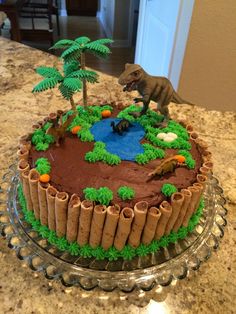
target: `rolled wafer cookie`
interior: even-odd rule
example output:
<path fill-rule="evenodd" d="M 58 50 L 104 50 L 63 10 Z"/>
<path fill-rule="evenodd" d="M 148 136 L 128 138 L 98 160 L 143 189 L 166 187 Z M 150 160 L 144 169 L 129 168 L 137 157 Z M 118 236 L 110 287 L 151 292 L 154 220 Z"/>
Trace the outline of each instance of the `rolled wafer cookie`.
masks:
<path fill-rule="evenodd" d="M 28 161 L 29 153 L 29 151 L 26 146 L 22 146 L 17 152 L 18 160 L 24 159 L 24 160 Z"/>
<path fill-rule="evenodd" d="M 210 172 L 211 171 L 207 168 L 203 166 L 199 168 L 200 173 L 203 175 L 208 176 Z"/>
<path fill-rule="evenodd" d="M 197 187 L 191 186 L 187 188 L 191 193 L 192 194 L 190 202 L 183 220 L 182 226 L 187 227 L 189 222 L 189 220 L 193 214 L 196 208 L 196 206 L 199 196 L 199 189 Z"/>
<path fill-rule="evenodd" d="M 32 136 L 33 135 L 29 133 L 25 135 L 24 135 L 19 138 L 19 146 L 23 145 L 27 146 L 28 144 L 29 146 L 27 147 L 29 151 L 31 147 L 31 143 L 30 140 Z"/>
<path fill-rule="evenodd" d="M 200 167 L 200 171 L 203 176 L 204 174 L 207 178 L 211 178 L 212 176 L 213 167 L 213 163 L 211 161 L 207 161 L 203 163 L 202 167 Z"/>
<path fill-rule="evenodd" d="M 188 132 L 189 133 L 193 132 L 193 126 L 189 124 L 187 124 L 186 127 L 186 129 Z"/>
<path fill-rule="evenodd" d="M 211 161 L 212 157 L 212 153 L 211 152 L 207 150 L 203 150 L 202 153 L 202 158 L 204 162 L 204 163 L 210 161 Z"/>
<path fill-rule="evenodd" d="M 196 139 L 197 141 L 198 135 L 196 132 L 192 131 L 193 132 L 189 132 L 190 139 L 192 139 L 195 143 Z"/>
<path fill-rule="evenodd" d="M 209 161 L 205 161 L 207 162 L 203 163 L 203 167 L 205 167 L 211 171 L 213 170 L 213 162 Z"/>
<path fill-rule="evenodd" d="M 90 246 L 94 248 L 98 246 L 99 245 L 101 241 L 104 223 L 105 222 L 106 212 L 107 211 L 106 206 L 102 205 L 96 205 L 94 208 L 93 216 L 92 218 L 90 234 L 89 241 Z"/>
<path fill-rule="evenodd" d="M 195 212 L 196 212 L 200 204 L 201 199 L 203 192 L 204 188 L 202 184 L 197 182 L 198 183 L 194 183 L 193 186 L 198 188 L 199 189 L 198 200 L 196 202 L 195 208 Z"/>
<path fill-rule="evenodd" d="M 133 247 L 135 247 L 139 246 L 142 232 L 145 224 L 148 207 L 148 203 L 145 201 L 141 201 L 137 203 L 136 203 L 134 207 L 134 219 L 132 225 L 131 231 L 129 236 L 128 243 L 130 245 Z"/>
<path fill-rule="evenodd" d="M 184 217 L 189 206 L 189 204 L 191 200 L 192 194 L 190 190 L 186 189 L 182 189 L 181 192 L 184 196 L 184 200 L 182 206 L 180 210 L 179 215 L 174 225 L 173 230 L 175 232 L 177 232 L 181 225 L 182 225 Z"/>
<path fill-rule="evenodd" d="M 59 192 L 56 194 L 55 203 L 55 208 L 56 228 L 56 233 L 58 237 L 62 237 L 66 235 L 67 214 L 69 195 L 65 192 Z"/>
<path fill-rule="evenodd" d="M 107 209 L 107 213 L 103 230 L 101 245 L 105 250 L 106 250 L 113 245 L 114 239 L 118 221 L 119 219 L 120 209 L 119 205 L 115 204 L 117 205 L 109 206 Z"/>
<path fill-rule="evenodd" d="M 31 199 L 33 206 L 33 208 L 36 219 L 40 219 L 40 211 L 38 195 L 38 185 L 40 174 L 35 169 L 31 169 L 29 173 L 29 182 Z"/>
<path fill-rule="evenodd" d="M 164 201 L 160 204 L 159 208 L 161 213 L 161 216 L 157 224 L 157 226 L 155 234 L 155 239 L 158 240 L 164 235 L 166 226 L 169 219 L 172 213 L 172 208 L 169 202 L 165 201 Z"/>
<path fill-rule="evenodd" d="M 31 148 L 31 146 L 32 146 L 30 141 L 26 140 L 20 140 L 19 143 L 19 149 L 24 148 L 26 148 L 29 152 Z"/>
<path fill-rule="evenodd" d="M 30 169 L 29 164 L 25 159 L 20 159 L 17 166 L 17 171 L 19 172 L 21 183 L 22 181 L 22 173 L 25 171 Z"/>
<path fill-rule="evenodd" d="M 38 184 L 38 195 L 40 211 L 40 220 L 42 225 L 48 226 L 48 209 L 47 202 L 46 191 L 49 185 L 48 183 L 43 183 L 39 181 Z"/>
<path fill-rule="evenodd" d="M 48 226 L 50 230 L 54 231 L 56 230 L 56 226 L 55 209 L 55 203 L 56 195 L 58 192 L 53 186 L 49 186 L 46 191 L 47 204 L 48 208 Z"/>
<path fill-rule="evenodd" d="M 22 172 L 22 183 L 23 191 L 26 202 L 27 208 L 29 211 L 33 211 L 33 204 L 31 198 L 30 190 L 29 179 L 29 170 L 24 170 L 26 171 Z"/>
<path fill-rule="evenodd" d="M 203 187 L 205 187 L 207 180 L 207 176 L 200 174 L 198 174 L 197 177 L 197 182 L 203 185 Z"/>
<path fill-rule="evenodd" d="M 131 227 L 132 222 L 134 217 L 134 212 L 132 208 L 130 208 L 126 207 L 122 209 L 119 218 L 118 225 L 114 241 L 114 247 L 119 251 L 123 249 L 130 233 Z"/>
<path fill-rule="evenodd" d="M 184 195 L 180 192 L 176 192 L 171 195 L 171 201 L 172 213 L 167 223 L 165 230 L 165 235 L 167 235 L 171 232 L 178 217 L 182 206 L 184 201 Z"/>
<path fill-rule="evenodd" d="M 66 237 L 68 241 L 69 242 L 73 242 L 77 240 L 78 229 L 79 225 L 79 219 L 81 203 L 79 196 L 77 194 L 73 194 L 70 199 L 68 206 L 67 224 L 66 233 Z"/>
<path fill-rule="evenodd" d="M 77 243 L 81 246 L 82 246 L 88 243 L 89 241 L 90 230 L 92 217 L 93 213 L 93 202 L 88 200 L 84 200 L 81 204 L 81 208 L 79 222 L 79 227 L 77 239 Z"/>
<path fill-rule="evenodd" d="M 156 207 L 150 207 L 147 212 L 147 216 L 145 226 L 143 231 L 142 238 L 141 242 L 146 245 L 150 244 L 151 242 L 154 238 L 157 225 L 158 222 L 161 216 L 161 214 L 160 210 Z"/>

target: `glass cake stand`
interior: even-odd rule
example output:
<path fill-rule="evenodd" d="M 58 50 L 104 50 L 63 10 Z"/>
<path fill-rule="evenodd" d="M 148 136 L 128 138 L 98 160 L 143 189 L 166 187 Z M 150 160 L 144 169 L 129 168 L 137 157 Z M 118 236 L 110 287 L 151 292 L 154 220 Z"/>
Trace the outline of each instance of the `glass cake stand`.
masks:
<path fill-rule="evenodd" d="M 16 254 L 19 259 L 26 261 L 31 269 L 38 272 L 43 272 L 46 278 L 51 279 L 59 279 L 66 286 L 79 286 L 86 290 L 91 290 L 98 287 L 104 291 L 112 291 L 116 289 L 123 292 L 130 292 L 136 289 L 144 291 L 149 291 L 155 287 L 162 287 L 170 285 L 173 281 L 185 278 L 191 270 L 196 270 L 200 267 L 201 263 L 207 260 L 210 256 L 212 251 L 216 250 L 219 245 L 219 240 L 223 237 L 227 211 L 223 205 L 227 202 L 223 196 L 223 191 L 218 181 L 213 175 L 209 180 L 204 194 L 205 208 L 198 224 L 193 231 L 184 240 L 180 240 L 174 244 L 170 244 L 167 248 L 162 248 L 157 252 L 144 257 L 137 257 L 128 262 L 123 260 L 111 261 L 107 260 L 97 261 L 93 258 L 85 258 L 72 256 L 68 253 L 61 251 L 49 243 L 33 230 L 29 224 L 25 222 L 17 197 L 17 187 L 19 183 L 19 179 L 16 171 L 16 165 L 13 164 L 4 176 L 0 186 L 0 231 L 2 235 L 8 242 L 8 246 L 17 252 Z"/>

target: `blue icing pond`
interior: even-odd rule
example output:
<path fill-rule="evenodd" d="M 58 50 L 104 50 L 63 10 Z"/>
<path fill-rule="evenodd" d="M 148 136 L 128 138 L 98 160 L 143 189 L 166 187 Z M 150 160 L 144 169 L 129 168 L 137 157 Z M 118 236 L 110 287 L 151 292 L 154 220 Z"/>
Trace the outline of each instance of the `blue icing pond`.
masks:
<path fill-rule="evenodd" d="M 95 123 L 90 130 L 94 137 L 95 141 L 103 141 L 106 145 L 106 150 L 111 153 L 120 156 L 121 160 L 134 161 L 137 154 L 141 154 L 145 151 L 140 143 L 140 140 L 144 138 L 145 132 L 142 126 L 138 123 L 132 123 L 128 130 L 124 132 L 120 135 L 114 132 L 110 124 L 113 120 L 116 124 L 122 119 L 116 118 L 108 118 Z"/>

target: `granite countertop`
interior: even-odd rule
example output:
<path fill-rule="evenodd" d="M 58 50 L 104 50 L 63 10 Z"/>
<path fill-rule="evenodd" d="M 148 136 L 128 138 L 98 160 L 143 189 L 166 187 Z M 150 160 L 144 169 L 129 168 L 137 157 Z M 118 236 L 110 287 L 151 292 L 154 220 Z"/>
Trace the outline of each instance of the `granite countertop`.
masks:
<path fill-rule="evenodd" d="M 208 142 L 209 148 L 213 155 L 214 167 L 214 174 L 218 177 L 223 188 L 227 202 L 228 215 L 227 216 L 228 224 L 219 249 L 213 254 L 209 260 L 201 265 L 200 270 L 190 273 L 189 277 L 169 287 L 164 288 L 162 292 L 154 296 L 155 300 L 148 301 L 153 296 L 149 294 L 141 301 L 137 294 L 136 302 L 131 301 L 130 295 L 123 294 L 121 302 L 116 291 L 108 294 L 97 291 L 86 292 L 77 287 L 66 288 L 56 281 L 49 281 L 40 273 L 35 273 L 28 268 L 25 263 L 17 259 L 14 252 L 8 248 L 4 239 L 0 237 L 0 313 L 66 313 L 157 313 L 235 313 L 236 299 L 236 256 L 235 252 L 236 236 L 236 112 L 229 112 L 209 111 L 200 106 L 178 105 L 171 104 L 170 109 L 172 118 L 188 119 L 203 139 Z M 60 93 L 49 91 L 36 95 L 31 94 L 32 86 L 39 81 L 39 77 L 34 70 L 39 65 L 53 66 L 59 62 L 57 58 L 44 52 L 27 47 L 21 44 L 4 39 L 0 37 L 0 133 L 0 177 L 4 174 L 15 158 L 17 138 L 31 130 L 31 125 L 40 120 L 50 112 L 60 109 L 70 109 L 69 104 L 61 98 Z M 100 100 L 129 102 L 134 95 L 123 93 L 115 78 L 107 75 L 100 74 L 100 83 L 90 86 L 88 94 L 91 102 L 99 97 Z M 81 101 L 80 96 L 75 100 Z"/>

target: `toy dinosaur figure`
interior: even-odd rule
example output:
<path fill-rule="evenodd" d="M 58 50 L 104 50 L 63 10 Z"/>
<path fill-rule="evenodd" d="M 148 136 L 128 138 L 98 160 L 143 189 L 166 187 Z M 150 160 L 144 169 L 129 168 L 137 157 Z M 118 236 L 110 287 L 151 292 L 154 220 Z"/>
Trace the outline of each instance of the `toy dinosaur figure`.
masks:
<path fill-rule="evenodd" d="M 180 155 L 176 155 L 165 158 L 152 172 L 151 172 L 148 174 L 149 180 L 153 178 L 155 176 L 160 176 L 165 174 L 169 172 L 173 172 L 177 166 L 181 165 L 184 166 L 185 158 L 184 156 Z"/>
<path fill-rule="evenodd" d="M 113 132 L 115 132 L 119 134 L 119 135 L 123 135 L 121 134 L 128 129 L 131 124 L 127 119 L 121 119 L 123 120 L 119 121 L 116 125 L 114 121 L 111 122 L 111 127 L 113 128 Z"/>
<path fill-rule="evenodd" d="M 53 122 L 53 125 L 47 130 L 46 134 L 50 134 L 51 135 L 55 138 L 56 146 L 60 146 L 60 140 L 63 138 L 68 127 L 71 123 L 75 117 L 76 115 L 76 113 L 70 115 L 67 120 L 63 123 L 62 122 L 62 115 L 60 115 L 59 122 L 60 120 L 60 124 Z"/>
<path fill-rule="evenodd" d="M 125 85 L 123 91 L 128 91 L 137 90 L 142 96 L 142 98 L 134 98 L 135 103 L 139 102 L 143 102 L 143 107 L 141 112 L 137 112 L 131 113 L 136 117 L 140 116 L 146 113 L 150 102 L 152 100 L 158 103 L 158 109 L 163 116 L 164 114 L 165 120 L 169 119 L 168 105 L 171 101 L 177 104 L 185 103 L 192 104 L 182 99 L 177 93 L 174 89 L 171 83 L 168 79 L 164 77 L 152 76 L 145 72 L 141 66 L 137 64 L 128 64 L 128 62 L 125 66 L 125 71 L 119 76 L 118 83 L 121 85 Z"/>

